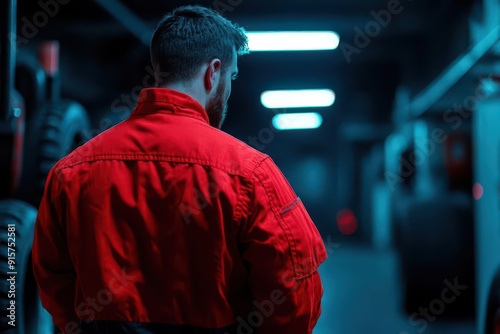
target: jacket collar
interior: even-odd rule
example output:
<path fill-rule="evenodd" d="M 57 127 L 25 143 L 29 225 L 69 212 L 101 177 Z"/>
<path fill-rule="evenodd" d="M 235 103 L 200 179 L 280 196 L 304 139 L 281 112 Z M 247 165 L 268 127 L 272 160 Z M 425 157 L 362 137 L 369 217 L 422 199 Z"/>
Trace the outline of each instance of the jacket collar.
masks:
<path fill-rule="evenodd" d="M 136 107 L 132 112 L 131 116 L 135 116 L 156 113 L 178 114 L 199 119 L 204 121 L 209 124 L 209 120 L 207 112 L 201 104 L 190 96 L 179 91 L 165 88 L 144 88 L 140 93 Z"/>

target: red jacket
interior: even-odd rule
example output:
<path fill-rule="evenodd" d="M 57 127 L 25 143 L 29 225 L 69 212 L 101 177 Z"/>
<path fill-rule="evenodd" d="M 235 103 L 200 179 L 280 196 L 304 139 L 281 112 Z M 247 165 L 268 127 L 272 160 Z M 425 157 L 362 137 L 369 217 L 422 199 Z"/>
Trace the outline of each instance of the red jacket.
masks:
<path fill-rule="evenodd" d="M 177 327 L 190 328 L 184 333 L 250 333 L 249 328 L 257 328 L 258 334 L 310 334 L 320 314 L 323 289 L 317 268 L 327 257 L 323 241 L 302 203 L 271 158 L 229 135 L 209 125 L 207 113 L 202 106 L 188 95 L 168 89 L 150 88 L 142 91 L 136 108 L 128 119 L 97 136 L 58 162 L 50 171 L 37 218 L 33 250 L 33 266 L 43 305 L 52 315 L 55 323 L 64 332 L 77 334 L 77 325 L 116 324 L 124 326 L 131 322 L 138 328 L 154 324 L 160 333 L 176 333 Z"/>

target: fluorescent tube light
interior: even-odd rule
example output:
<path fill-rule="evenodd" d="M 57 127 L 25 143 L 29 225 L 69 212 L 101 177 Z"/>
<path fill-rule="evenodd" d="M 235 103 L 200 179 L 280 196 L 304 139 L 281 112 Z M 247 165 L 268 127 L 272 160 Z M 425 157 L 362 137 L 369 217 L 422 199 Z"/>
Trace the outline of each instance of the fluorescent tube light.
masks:
<path fill-rule="evenodd" d="M 311 129 L 315 129 L 320 127 L 323 123 L 323 119 L 321 115 L 317 113 L 288 113 L 284 114 L 278 114 L 273 117 L 272 123 L 274 127 L 278 130 L 288 130 Z"/>
<path fill-rule="evenodd" d="M 249 40 L 249 47 L 250 51 L 301 51 L 324 50 L 335 50 L 339 45 L 340 39 L 338 34 L 332 31 L 316 31 L 276 32 L 272 31 L 268 32 L 260 31 L 248 32 L 246 34 Z"/>
<path fill-rule="evenodd" d="M 274 108 L 295 108 L 318 107 L 328 107 L 334 104 L 335 100 L 335 94 L 332 90 L 326 89 L 311 89 L 307 90 L 290 90 L 266 91 L 261 94 L 261 103 L 267 108 L 273 109 Z"/>

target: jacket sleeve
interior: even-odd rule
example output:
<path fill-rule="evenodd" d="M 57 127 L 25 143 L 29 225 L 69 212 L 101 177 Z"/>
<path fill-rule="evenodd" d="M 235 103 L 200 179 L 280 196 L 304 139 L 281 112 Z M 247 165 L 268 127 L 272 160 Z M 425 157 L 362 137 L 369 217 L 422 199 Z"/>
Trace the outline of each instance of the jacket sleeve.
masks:
<path fill-rule="evenodd" d="M 66 237 L 63 208 L 64 196 L 62 189 L 62 174 L 56 176 L 53 168 L 48 175 L 43 196 L 40 204 L 35 227 L 32 255 L 34 273 L 38 286 L 42 304 L 52 316 L 55 324 L 64 333 L 71 333 L 78 320 L 74 309 L 76 276 L 73 264 L 70 257 Z"/>
<path fill-rule="evenodd" d="M 267 157 L 254 172 L 252 188 L 248 208 L 244 208 L 248 215 L 242 222 L 240 233 L 240 242 L 243 260 L 249 271 L 249 286 L 254 298 L 253 306 L 254 310 L 245 321 L 256 329 L 257 334 L 273 334 L 277 333 L 298 334 L 311 334 L 321 312 L 321 300 L 324 291 L 317 268 L 327 257 L 325 246 L 321 237 L 300 199 L 296 196 L 290 185 L 271 159 Z"/>

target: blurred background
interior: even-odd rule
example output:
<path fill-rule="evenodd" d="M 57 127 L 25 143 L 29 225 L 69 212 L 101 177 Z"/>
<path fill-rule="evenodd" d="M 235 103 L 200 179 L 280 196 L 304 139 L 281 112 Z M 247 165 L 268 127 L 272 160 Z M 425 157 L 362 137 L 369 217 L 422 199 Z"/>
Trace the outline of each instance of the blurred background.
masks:
<path fill-rule="evenodd" d="M 330 258 L 320 267 L 325 289 L 322 314 L 314 334 L 500 333 L 500 0 L 311 0 L 307 1 L 217 0 L 195 1 L 78 0 L 2 1 L 0 10 L 1 37 L 0 148 L 0 222 L 2 229 L 0 262 L 2 282 L 8 273 L 7 238 L 9 224 L 17 225 L 18 327 L 14 330 L 4 323 L 9 285 L 0 285 L 2 324 L 5 333 L 52 333 L 50 318 L 41 308 L 31 271 L 30 248 L 34 220 L 48 170 L 58 160 L 80 144 L 128 117 L 142 88 L 154 85 L 148 45 L 151 33 L 163 14 L 181 5 L 198 4 L 215 9 L 248 31 L 253 52 L 239 59 L 239 77 L 233 84 L 228 116 L 222 129 L 273 158 L 304 202 L 323 237 Z M 304 34 L 272 36 L 268 32 L 308 32 Z"/>

